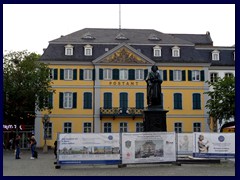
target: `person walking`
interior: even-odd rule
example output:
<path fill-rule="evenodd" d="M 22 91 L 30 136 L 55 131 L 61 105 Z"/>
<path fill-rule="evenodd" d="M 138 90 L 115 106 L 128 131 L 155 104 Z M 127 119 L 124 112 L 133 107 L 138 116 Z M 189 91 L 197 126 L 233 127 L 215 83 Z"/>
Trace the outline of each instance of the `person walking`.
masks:
<path fill-rule="evenodd" d="M 57 159 L 57 139 L 54 143 L 54 151 L 55 159 Z"/>
<path fill-rule="evenodd" d="M 33 135 L 30 139 L 30 143 L 31 153 L 32 155 L 30 159 L 35 159 L 35 154 L 36 152 L 35 151 L 37 142 L 36 141 L 34 136 Z"/>
<path fill-rule="evenodd" d="M 20 156 L 20 137 L 21 136 L 17 135 L 15 141 L 15 146 L 16 150 L 15 159 L 21 159 Z"/>

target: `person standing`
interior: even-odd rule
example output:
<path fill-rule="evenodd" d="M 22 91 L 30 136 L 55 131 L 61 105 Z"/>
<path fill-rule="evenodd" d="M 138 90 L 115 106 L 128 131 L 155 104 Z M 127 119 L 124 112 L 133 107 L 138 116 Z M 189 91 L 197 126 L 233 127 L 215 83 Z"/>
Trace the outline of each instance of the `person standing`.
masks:
<path fill-rule="evenodd" d="M 57 158 L 57 139 L 54 143 L 54 153 L 56 160 Z"/>
<path fill-rule="evenodd" d="M 37 142 L 36 141 L 34 136 L 33 135 L 30 139 L 30 143 L 31 153 L 32 155 L 30 159 L 36 159 L 34 158 L 35 156 L 35 151 Z"/>
<path fill-rule="evenodd" d="M 21 136 L 17 135 L 15 141 L 15 146 L 16 150 L 15 159 L 21 159 L 20 156 L 20 137 Z"/>

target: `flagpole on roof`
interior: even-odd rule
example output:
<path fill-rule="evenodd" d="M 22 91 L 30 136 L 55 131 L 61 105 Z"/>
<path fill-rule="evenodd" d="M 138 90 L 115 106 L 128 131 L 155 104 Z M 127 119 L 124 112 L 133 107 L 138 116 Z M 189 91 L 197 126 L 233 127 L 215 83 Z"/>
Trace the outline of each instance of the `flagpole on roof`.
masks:
<path fill-rule="evenodd" d="M 119 4 L 119 29 L 121 29 L 121 4 Z"/>

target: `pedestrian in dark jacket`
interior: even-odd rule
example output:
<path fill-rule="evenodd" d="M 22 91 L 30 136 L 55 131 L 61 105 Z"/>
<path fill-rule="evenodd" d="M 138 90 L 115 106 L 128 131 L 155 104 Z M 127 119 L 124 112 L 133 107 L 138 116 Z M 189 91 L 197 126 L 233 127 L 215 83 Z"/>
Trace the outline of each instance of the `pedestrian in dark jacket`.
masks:
<path fill-rule="evenodd" d="M 33 135 L 30 139 L 30 146 L 32 155 L 30 159 L 34 159 L 38 157 L 35 157 L 36 151 L 35 152 L 37 142 L 36 141 L 34 136 Z"/>
<path fill-rule="evenodd" d="M 54 153 L 56 160 L 57 158 L 57 141 L 55 141 L 54 144 Z"/>
<path fill-rule="evenodd" d="M 21 136 L 17 135 L 15 141 L 15 146 L 16 150 L 15 159 L 21 159 L 20 156 L 20 137 Z"/>

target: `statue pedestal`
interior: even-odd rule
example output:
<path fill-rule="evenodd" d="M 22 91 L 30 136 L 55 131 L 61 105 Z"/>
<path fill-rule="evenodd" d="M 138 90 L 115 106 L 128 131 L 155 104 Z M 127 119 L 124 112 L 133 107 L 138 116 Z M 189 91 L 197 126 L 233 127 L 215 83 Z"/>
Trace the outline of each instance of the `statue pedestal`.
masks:
<path fill-rule="evenodd" d="M 167 114 L 168 110 L 164 110 L 164 109 L 160 107 L 150 107 L 146 110 L 144 110 L 144 118 L 143 120 L 144 132 L 165 132 L 167 131 L 166 118 L 166 112 Z"/>

